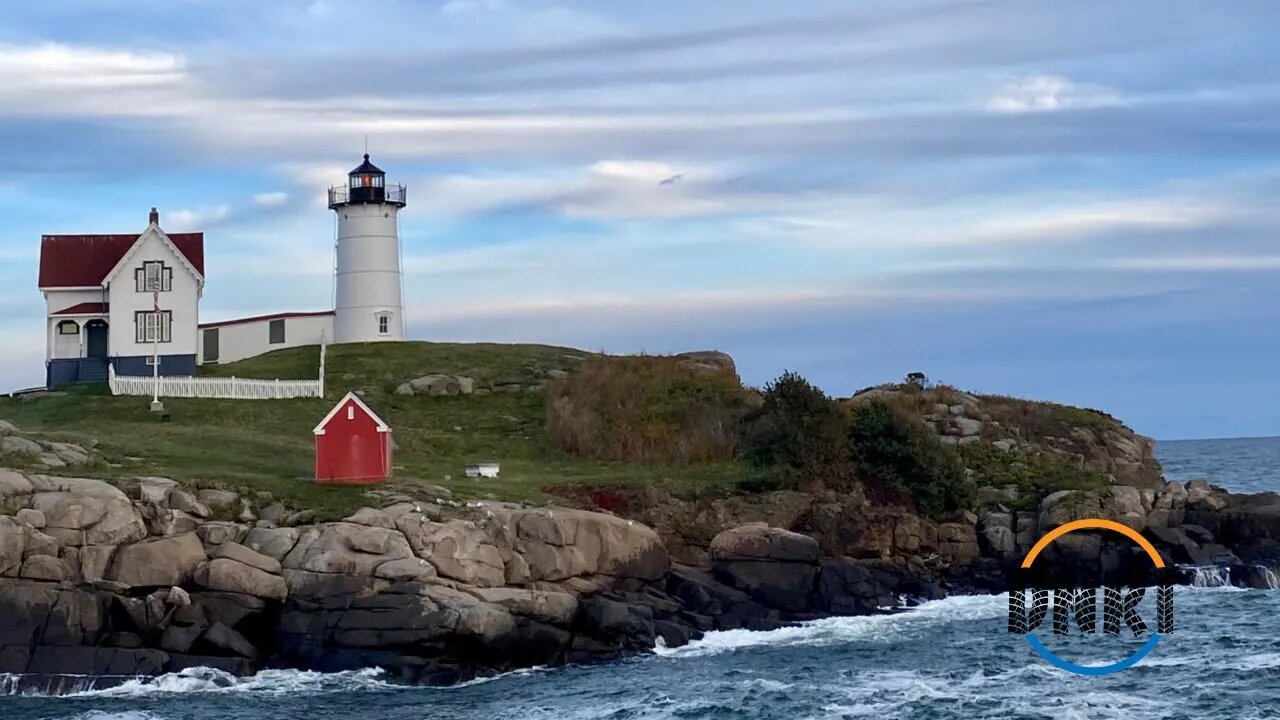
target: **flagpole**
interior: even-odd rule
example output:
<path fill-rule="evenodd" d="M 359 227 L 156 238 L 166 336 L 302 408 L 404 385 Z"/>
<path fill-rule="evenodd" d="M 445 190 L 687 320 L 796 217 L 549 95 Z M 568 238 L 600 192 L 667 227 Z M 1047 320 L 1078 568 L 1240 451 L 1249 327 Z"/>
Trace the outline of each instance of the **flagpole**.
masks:
<path fill-rule="evenodd" d="M 153 287 L 153 311 L 154 323 L 152 327 L 153 339 L 153 397 L 152 410 L 160 409 L 159 394 L 159 367 L 160 361 L 158 351 L 158 347 L 161 323 L 161 317 L 158 300 L 159 296 L 159 287 Z"/>

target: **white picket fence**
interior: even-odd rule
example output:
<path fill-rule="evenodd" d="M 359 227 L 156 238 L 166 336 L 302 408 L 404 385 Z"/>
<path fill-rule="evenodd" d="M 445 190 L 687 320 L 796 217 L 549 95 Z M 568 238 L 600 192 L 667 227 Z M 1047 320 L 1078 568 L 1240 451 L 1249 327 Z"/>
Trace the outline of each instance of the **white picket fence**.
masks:
<path fill-rule="evenodd" d="M 108 381 L 112 395 L 143 396 L 152 396 L 159 385 L 158 396 L 163 397 L 232 399 L 242 399 L 255 400 L 324 397 L 325 345 L 322 344 L 318 380 L 289 380 L 224 377 L 164 376 L 157 378 L 149 376 L 117 376 L 113 366 L 108 365 Z"/>

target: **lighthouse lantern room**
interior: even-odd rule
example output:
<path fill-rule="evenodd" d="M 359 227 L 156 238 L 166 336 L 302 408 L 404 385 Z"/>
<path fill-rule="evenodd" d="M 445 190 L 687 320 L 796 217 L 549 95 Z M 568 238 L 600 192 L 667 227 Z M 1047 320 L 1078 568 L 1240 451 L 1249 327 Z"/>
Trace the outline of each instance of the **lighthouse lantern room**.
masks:
<path fill-rule="evenodd" d="M 363 163 L 349 173 L 347 186 L 329 188 L 329 206 L 337 215 L 337 236 L 336 241 L 334 342 L 402 341 L 405 337 L 401 263 L 398 230 L 398 211 L 406 205 L 404 185 L 387 185 L 385 173 L 370 161 L 365 153 Z"/>

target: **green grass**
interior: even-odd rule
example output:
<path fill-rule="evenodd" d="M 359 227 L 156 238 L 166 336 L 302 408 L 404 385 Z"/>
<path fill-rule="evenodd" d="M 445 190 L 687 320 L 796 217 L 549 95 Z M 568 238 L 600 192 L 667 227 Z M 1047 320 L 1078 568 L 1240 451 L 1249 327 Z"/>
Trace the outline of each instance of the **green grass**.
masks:
<path fill-rule="evenodd" d="M 590 353 L 566 348 L 535 345 L 412 343 L 331 345 L 327 353 L 326 399 L 252 401 L 165 398 L 168 423 L 150 412 L 147 398 L 109 396 L 101 386 L 76 388 L 65 395 L 28 400 L 0 399 L 0 417 L 48 439 L 85 443 L 93 440 L 103 461 L 78 473 L 109 478 L 161 475 L 194 485 L 268 491 L 294 507 L 315 508 L 324 518 L 344 514 L 364 502 L 364 489 L 316 485 L 308 481 L 313 470 L 313 428 L 342 393 L 359 389 L 394 430 L 396 478 L 389 487 L 429 499 L 433 494 L 425 485 L 443 485 L 459 499 L 490 497 L 505 500 L 543 502 L 549 499 L 544 488 L 554 485 L 625 487 L 655 486 L 681 493 L 728 490 L 748 472 L 738 463 L 730 462 L 677 468 L 579 459 L 560 450 L 547 438 L 545 393 L 532 391 L 451 397 L 398 396 L 393 388 L 413 377 L 436 373 L 467 375 L 487 384 L 537 385 L 554 369 L 574 370 Z M 202 368 L 202 375 L 295 379 L 315 377 L 319 353 L 315 346 L 280 350 L 237 363 Z M 466 463 L 491 459 L 502 463 L 501 479 L 472 480 L 463 476 Z"/>

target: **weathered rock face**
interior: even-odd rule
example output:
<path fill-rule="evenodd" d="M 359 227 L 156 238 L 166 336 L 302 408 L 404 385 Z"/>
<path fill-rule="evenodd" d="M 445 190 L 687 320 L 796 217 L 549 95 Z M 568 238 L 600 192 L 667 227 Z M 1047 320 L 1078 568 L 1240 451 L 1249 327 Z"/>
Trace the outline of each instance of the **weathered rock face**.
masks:
<path fill-rule="evenodd" d="M 193 533 L 122 545 L 115 554 L 114 562 L 107 576 L 111 580 L 121 583 L 129 587 L 171 587 L 189 582 L 195 569 L 206 559 L 204 547 L 199 538 Z"/>
<path fill-rule="evenodd" d="M 1264 582 L 1251 563 L 1280 562 L 1280 495 L 1237 497 L 1205 484 L 1171 484 L 1148 490 L 1117 486 L 1099 492 L 1050 495 L 1037 511 L 1010 510 L 1000 493 L 989 493 L 979 514 L 962 512 L 937 523 L 897 508 L 867 508 L 860 498 L 774 493 L 758 514 L 785 518 L 792 530 L 766 522 L 737 524 L 705 540 L 702 568 L 672 564 L 656 531 L 640 523 L 602 513 L 477 502 L 446 518 L 440 508 L 403 503 L 361 510 L 342 522 L 274 528 L 297 513 L 267 511 L 258 525 L 197 517 L 199 503 L 226 515 L 240 506 L 229 497 L 185 493 L 157 477 L 138 482 L 135 502 L 105 482 L 0 472 L 0 490 L 15 516 L 0 516 L 0 672 L 158 673 L 204 664 L 243 674 L 273 664 L 328 670 L 381 666 L 410 681 L 453 682 L 476 674 L 534 665 L 603 660 L 651 647 L 659 639 L 676 646 L 707 630 L 772 628 L 830 613 L 868 613 L 959 591 L 998 591 L 1008 586 L 1006 573 L 1045 530 L 1083 516 L 1112 518 L 1144 531 L 1171 563 L 1228 563 L 1238 577 Z M 1132 549 L 1105 536 L 1072 533 L 1045 553 L 1046 566 L 1096 578 L 1100 568 L 1118 579 L 1137 579 Z M 704 517 L 729 518 L 738 499 L 704 507 Z M 191 526 L 178 533 L 173 517 Z"/>
<path fill-rule="evenodd" d="M 798 613 L 806 608 L 818 570 L 819 544 L 811 537 L 757 523 L 728 530 L 716 536 L 711 543 L 712 566 L 717 576 L 766 605 Z"/>
<path fill-rule="evenodd" d="M 284 578 L 229 558 L 220 557 L 201 564 L 193 573 L 193 578 L 196 585 L 211 590 L 241 594 L 259 598 L 283 601 L 288 597 L 289 591 Z"/>

